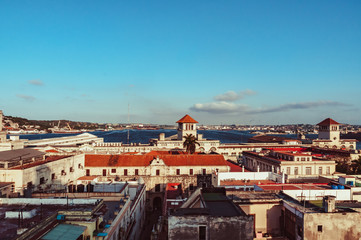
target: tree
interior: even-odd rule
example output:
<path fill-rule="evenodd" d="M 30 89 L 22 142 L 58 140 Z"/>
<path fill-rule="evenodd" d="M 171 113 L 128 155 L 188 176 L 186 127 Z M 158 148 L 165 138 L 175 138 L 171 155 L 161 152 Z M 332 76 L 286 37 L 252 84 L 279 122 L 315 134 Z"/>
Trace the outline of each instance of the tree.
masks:
<path fill-rule="evenodd" d="M 353 160 L 351 165 L 353 173 L 354 174 L 360 174 L 361 172 L 361 157 L 360 155 L 359 159 L 355 160 Z"/>
<path fill-rule="evenodd" d="M 187 152 L 191 154 L 193 154 L 194 153 L 196 149 L 196 145 L 201 145 L 197 142 L 197 138 L 194 135 L 190 134 L 186 134 L 186 136 L 184 136 L 185 139 L 183 143 L 183 147 L 185 147 Z"/>

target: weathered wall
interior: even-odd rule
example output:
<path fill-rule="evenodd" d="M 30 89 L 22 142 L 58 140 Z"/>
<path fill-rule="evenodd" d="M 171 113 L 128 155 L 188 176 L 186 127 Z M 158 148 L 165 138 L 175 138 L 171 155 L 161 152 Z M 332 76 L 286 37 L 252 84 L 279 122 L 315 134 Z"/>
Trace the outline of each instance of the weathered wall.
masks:
<path fill-rule="evenodd" d="M 304 221 L 304 240 L 323 240 L 325 239 L 330 240 L 336 240 L 345 239 L 350 240 L 357 239 L 361 239 L 361 225 L 359 224 L 361 217 L 361 213 L 357 212 L 350 212 L 345 214 L 341 213 L 322 213 L 306 214 Z M 318 226 L 322 226 L 322 232 L 318 231 Z"/>
<path fill-rule="evenodd" d="M 281 215 L 282 207 L 279 203 L 253 203 L 251 204 L 247 204 L 245 205 L 239 204 L 239 206 L 246 214 L 250 214 L 255 215 L 255 232 L 261 231 L 263 233 L 270 233 L 274 236 L 278 236 L 281 232 L 280 227 L 280 221 L 279 219 Z"/>
<path fill-rule="evenodd" d="M 169 240 L 174 240 L 181 239 L 179 240 L 190 239 L 198 239 L 199 235 L 198 228 L 199 230 L 199 226 L 206 226 L 206 239 L 218 240 L 219 239 L 224 239 L 228 240 L 232 239 L 240 239 L 244 240 L 253 239 L 253 216 L 224 217 L 207 216 L 203 215 L 196 216 L 169 216 L 168 221 L 168 234 Z"/>

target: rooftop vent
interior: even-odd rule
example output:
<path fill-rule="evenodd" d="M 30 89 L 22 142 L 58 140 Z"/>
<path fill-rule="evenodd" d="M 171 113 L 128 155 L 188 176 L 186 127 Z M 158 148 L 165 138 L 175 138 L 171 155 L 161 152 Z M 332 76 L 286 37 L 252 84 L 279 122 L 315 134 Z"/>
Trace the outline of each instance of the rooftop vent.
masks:
<path fill-rule="evenodd" d="M 335 201 L 336 197 L 334 196 L 328 195 L 330 196 L 324 196 L 323 201 L 323 208 L 326 213 L 336 212 L 335 211 Z"/>

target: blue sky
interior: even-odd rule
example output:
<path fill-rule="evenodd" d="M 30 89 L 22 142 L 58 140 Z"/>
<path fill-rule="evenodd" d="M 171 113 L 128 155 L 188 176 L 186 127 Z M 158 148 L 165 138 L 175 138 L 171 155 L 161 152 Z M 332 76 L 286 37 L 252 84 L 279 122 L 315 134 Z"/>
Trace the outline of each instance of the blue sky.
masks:
<path fill-rule="evenodd" d="M 0 1 L 0 107 L 6 115 L 20 116 L 32 119 L 63 119 L 98 122 L 127 122 L 128 102 L 130 106 L 130 122 L 172 124 L 187 113 L 203 124 L 260 124 L 317 123 L 328 116 L 342 123 L 361 124 L 360 97 L 361 63 L 361 1 L 353 1 L 159 1 Z"/>

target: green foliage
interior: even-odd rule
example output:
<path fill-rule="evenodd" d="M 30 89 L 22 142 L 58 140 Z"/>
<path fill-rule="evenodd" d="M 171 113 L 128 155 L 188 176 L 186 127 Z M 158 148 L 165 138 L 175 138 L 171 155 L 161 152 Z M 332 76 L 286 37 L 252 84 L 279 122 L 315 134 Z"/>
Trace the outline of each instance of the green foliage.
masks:
<path fill-rule="evenodd" d="M 191 154 L 193 154 L 194 153 L 196 149 L 196 145 L 201 145 L 197 142 L 197 138 L 194 135 L 190 134 L 186 134 L 186 136 L 184 136 L 185 140 L 183 143 L 183 147 L 185 147 L 187 152 Z"/>

